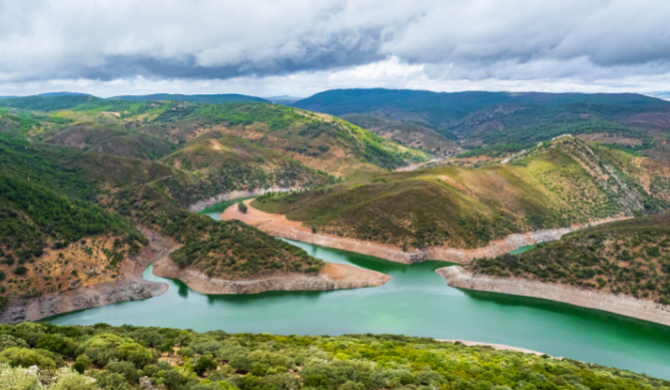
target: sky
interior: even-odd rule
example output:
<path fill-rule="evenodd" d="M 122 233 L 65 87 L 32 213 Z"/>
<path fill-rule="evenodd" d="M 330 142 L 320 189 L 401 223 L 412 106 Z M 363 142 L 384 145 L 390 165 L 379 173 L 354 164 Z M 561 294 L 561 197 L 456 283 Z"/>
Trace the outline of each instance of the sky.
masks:
<path fill-rule="evenodd" d="M 355 0 L 247 0 L 243 1 L 201 0 L 0 0 L 0 96 L 62 91 L 84 92 L 104 97 L 126 94 L 171 93 L 239 93 L 257 96 L 309 96 L 320 91 L 337 88 L 401 88 L 446 91 L 470 90 L 572 92 L 670 92 L 670 0 L 577 0 L 545 1 L 517 0 Z"/>

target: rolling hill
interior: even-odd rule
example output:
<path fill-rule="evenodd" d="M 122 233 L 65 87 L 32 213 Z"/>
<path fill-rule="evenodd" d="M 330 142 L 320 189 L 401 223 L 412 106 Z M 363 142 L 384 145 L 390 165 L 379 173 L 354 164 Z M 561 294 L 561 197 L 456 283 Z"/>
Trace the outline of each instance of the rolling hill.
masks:
<path fill-rule="evenodd" d="M 251 205 L 267 212 L 286 214 L 287 219 L 304 222 L 325 233 L 406 247 L 446 246 L 460 248 L 474 248 L 513 233 L 567 226 L 622 214 L 631 215 L 668 209 L 662 190 L 650 195 L 636 179 L 638 171 L 631 171 L 630 157 L 623 152 L 602 147 L 593 149 L 572 136 L 562 136 L 535 148 L 503 164 L 493 164 L 472 168 L 448 165 L 412 172 L 380 175 L 363 185 L 340 185 L 328 189 L 260 197 Z"/>
<path fill-rule="evenodd" d="M 483 147 L 495 148 L 499 151 L 515 152 L 562 134 L 612 134 L 639 140 L 666 139 L 670 133 L 670 102 L 638 94 L 614 94 L 544 93 L 472 92 L 440 93 L 425 91 L 372 89 L 351 89 L 326 91 L 294 103 L 294 107 L 341 116 L 347 114 L 361 114 L 417 124 L 430 128 L 447 138 L 460 141 L 463 147 L 471 149 Z"/>

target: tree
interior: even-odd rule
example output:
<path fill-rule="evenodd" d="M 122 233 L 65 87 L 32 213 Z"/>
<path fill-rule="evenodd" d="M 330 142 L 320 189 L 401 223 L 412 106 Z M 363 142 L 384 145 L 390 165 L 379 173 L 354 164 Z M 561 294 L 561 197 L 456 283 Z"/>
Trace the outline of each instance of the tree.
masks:
<path fill-rule="evenodd" d="M 238 207 L 239 211 L 246 214 L 248 209 L 246 205 L 241 201 L 239 202 L 238 203 Z"/>

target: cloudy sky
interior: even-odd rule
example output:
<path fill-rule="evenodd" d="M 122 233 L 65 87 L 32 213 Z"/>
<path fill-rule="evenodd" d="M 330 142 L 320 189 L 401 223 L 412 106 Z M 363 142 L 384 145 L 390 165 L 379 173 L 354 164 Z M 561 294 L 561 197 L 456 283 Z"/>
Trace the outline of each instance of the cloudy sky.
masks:
<path fill-rule="evenodd" d="M 666 0 L 575 0 L 548 1 L 516 0 L 443 0 L 436 1 L 356 0 L 246 0 L 242 1 L 220 0 L 0 0 L 0 95 L 19 95 L 62 90 L 86 92 L 102 96 L 164 92 L 179 93 L 241 93 L 260 96 L 288 95 L 305 96 L 330 88 L 375 87 L 425 89 L 439 91 L 479 90 L 612 92 L 617 91 L 670 91 L 670 2 Z"/>

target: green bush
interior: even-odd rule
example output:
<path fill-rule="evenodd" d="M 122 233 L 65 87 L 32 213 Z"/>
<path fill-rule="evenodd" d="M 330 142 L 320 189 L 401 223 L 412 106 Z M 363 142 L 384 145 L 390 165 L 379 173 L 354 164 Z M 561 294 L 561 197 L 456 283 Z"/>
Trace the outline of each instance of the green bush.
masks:
<path fill-rule="evenodd" d="M 13 347 L 3 350 L 0 354 L 0 363 L 6 363 L 13 367 L 26 367 L 37 366 L 41 369 L 56 369 L 56 363 L 51 359 L 43 356 L 34 350 L 25 348 Z"/>

